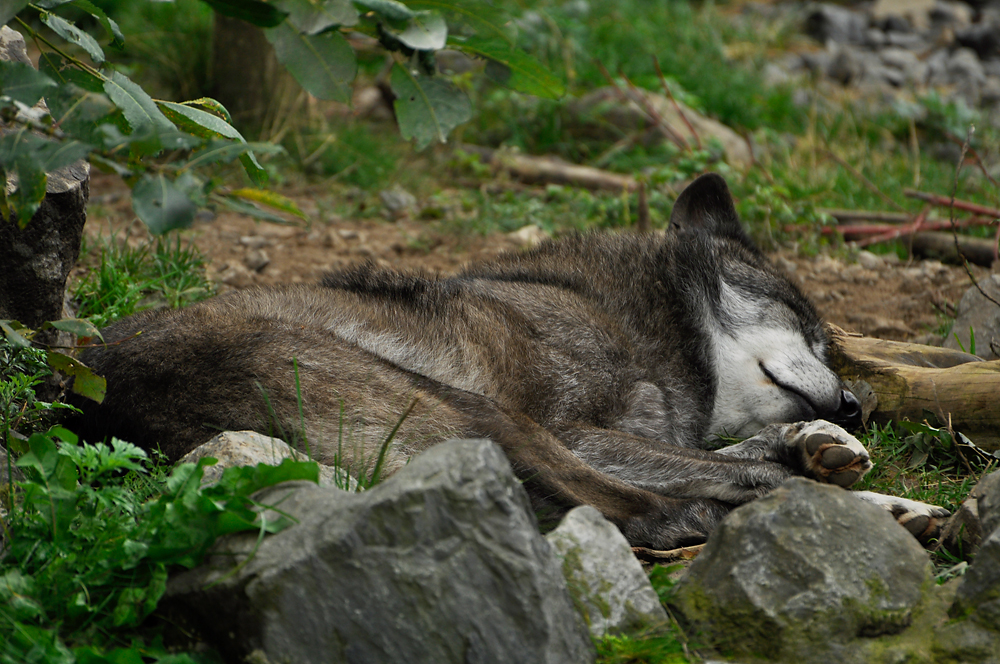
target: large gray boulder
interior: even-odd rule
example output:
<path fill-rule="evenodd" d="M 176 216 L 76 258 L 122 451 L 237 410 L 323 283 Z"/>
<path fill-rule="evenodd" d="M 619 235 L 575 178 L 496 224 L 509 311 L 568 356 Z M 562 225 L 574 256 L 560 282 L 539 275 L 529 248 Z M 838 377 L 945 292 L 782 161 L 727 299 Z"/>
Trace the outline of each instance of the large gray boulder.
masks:
<path fill-rule="evenodd" d="M 767 496 L 734 510 L 719 526 L 676 589 L 675 604 L 698 633 L 725 650 L 777 660 L 807 662 L 868 661 L 851 642 L 856 638 L 898 633 L 910 624 L 914 611 L 932 588 L 931 566 L 925 551 L 885 510 L 855 498 L 849 491 L 795 477 Z"/>
<path fill-rule="evenodd" d="M 979 281 L 977 286 L 970 287 L 959 302 L 956 320 L 943 344 L 946 348 L 971 350 L 970 328 L 975 336 L 975 354 L 987 360 L 998 359 L 1000 348 L 1000 307 L 994 302 L 1000 302 L 1000 275 L 995 274 Z"/>
<path fill-rule="evenodd" d="M 640 563 L 634 555 L 628 542 L 615 525 L 606 520 L 597 509 L 589 506 L 580 506 L 570 511 L 556 529 L 549 533 L 546 537 L 557 553 L 573 599 L 595 637 L 653 626 L 667 621 L 668 617 Z"/>
<path fill-rule="evenodd" d="M 488 441 L 448 441 L 422 454 L 382 484 L 361 494 L 297 483 L 275 487 L 257 496 L 262 504 L 280 504 L 280 509 L 301 522 L 263 541 L 253 556 L 256 533 L 222 539 L 207 564 L 170 580 L 166 607 L 204 630 L 210 642 L 234 662 L 257 650 L 272 662 L 396 662 L 419 663 L 538 662 L 575 664 L 594 661 L 595 653 L 584 622 L 574 609 L 555 552 L 539 533 L 528 499 L 501 450 Z"/>

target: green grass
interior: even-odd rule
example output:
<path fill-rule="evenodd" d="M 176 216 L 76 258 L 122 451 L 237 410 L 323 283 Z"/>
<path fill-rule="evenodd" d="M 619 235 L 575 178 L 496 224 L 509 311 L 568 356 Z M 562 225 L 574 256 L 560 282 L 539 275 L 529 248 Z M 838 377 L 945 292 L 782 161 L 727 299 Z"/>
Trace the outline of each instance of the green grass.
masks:
<path fill-rule="evenodd" d="M 853 489 L 869 490 L 933 504 L 955 511 L 973 487 L 983 476 L 996 469 L 1000 460 L 977 449 L 956 441 L 950 432 L 922 423 L 905 423 L 901 425 L 872 425 L 869 431 L 860 439 L 872 456 L 874 467 Z"/>
<path fill-rule="evenodd" d="M 202 300 L 214 294 L 214 286 L 205 276 L 205 260 L 195 246 L 182 244 L 179 236 L 161 238 L 135 248 L 111 239 L 101 240 L 100 265 L 92 270 L 73 290 L 73 295 L 78 304 L 78 317 L 90 319 L 98 328 L 144 309 L 163 306 L 176 308 Z"/>

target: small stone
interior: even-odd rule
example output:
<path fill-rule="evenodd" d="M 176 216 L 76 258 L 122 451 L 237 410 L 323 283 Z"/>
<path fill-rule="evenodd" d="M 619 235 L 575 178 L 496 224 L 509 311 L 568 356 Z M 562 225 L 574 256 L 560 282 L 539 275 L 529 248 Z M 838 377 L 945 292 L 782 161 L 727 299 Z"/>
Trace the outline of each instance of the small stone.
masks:
<path fill-rule="evenodd" d="M 270 244 L 270 241 L 265 237 L 258 235 L 254 235 L 252 236 L 241 236 L 239 240 L 240 244 L 249 248 L 250 249 L 260 249 Z"/>
<path fill-rule="evenodd" d="M 308 449 L 294 450 L 285 441 L 250 431 L 223 432 L 196 448 L 180 459 L 177 463 L 195 463 L 203 457 L 213 457 L 219 462 L 204 468 L 202 485 L 212 484 L 220 479 L 224 470 L 231 467 L 250 466 L 264 464 L 278 466 L 284 459 L 308 460 Z M 334 467 L 319 464 L 319 485 L 346 489 L 352 491 L 357 489 L 357 480 L 349 476 L 342 470 L 338 473 Z"/>
<path fill-rule="evenodd" d="M 814 6 L 807 15 L 805 21 L 805 32 L 824 45 L 831 41 L 839 44 L 850 43 L 859 44 L 864 42 L 865 33 L 868 28 L 868 19 L 860 13 L 835 5 L 825 3 Z"/>
<path fill-rule="evenodd" d="M 859 252 L 857 259 L 859 264 L 866 269 L 875 271 L 880 270 L 885 267 L 885 262 L 881 257 L 869 251 L 864 250 Z"/>
<path fill-rule="evenodd" d="M 508 237 L 516 242 L 521 246 L 531 248 L 550 238 L 550 235 L 534 224 L 529 224 L 513 232 L 507 234 Z"/>
<path fill-rule="evenodd" d="M 410 214 L 417 207 L 417 198 L 399 185 L 395 185 L 394 187 L 381 191 L 379 195 L 381 202 L 386 210 L 392 218 L 397 219 Z"/>
<path fill-rule="evenodd" d="M 913 30 L 923 31 L 928 28 L 930 11 L 934 8 L 936 0 L 876 0 L 870 11 L 873 20 L 877 23 L 881 23 L 895 19 L 904 19 Z"/>
<path fill-rule="evenodd" d="M 266 266 L 270 264 L 270 259 L 266 252 L 262 249 L 250 249 L 246 254 L 243 260 L 245 266 L 250 270 L 254 272 L 261 272 Z"/>

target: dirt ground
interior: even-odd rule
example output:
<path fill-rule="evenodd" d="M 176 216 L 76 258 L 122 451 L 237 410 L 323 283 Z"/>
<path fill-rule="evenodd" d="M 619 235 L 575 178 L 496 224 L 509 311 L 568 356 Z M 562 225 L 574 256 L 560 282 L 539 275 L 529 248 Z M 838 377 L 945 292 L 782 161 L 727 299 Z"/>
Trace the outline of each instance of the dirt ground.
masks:
<path fill-rule="evenodd" d="M 462 265 L 526 246 L 528 240 L 498 233 L 489 235 L 442 233 L 434 223 L 406 218 L 394 221 L 379 219 L 356 220 L 336 218 L 318 222 L 315 204 L 307 187 L 285 192 L 315 219 L 310 224 L 286 225 L 257 221 L 230 211 L 200 219 L 184 235 L 199 248 L 208 260 L 208 275 L 222 291 L 257 284 L 316 282 L 327 272 L 366 260 L 405 269 L 417 269 L 444 275 L 456 272 Z M 929 343 L 939 342 L 943 324 L 971 283 L 965 269 L 932 261 L 892 261 L 866 253 L 855 262 L 824 255 L 803 257 L 790 247 L 771 255 L 773 260 L 792 276 L 827 320 L 849 331 L 882 338 Z M 113 232 L 135 244 L 149 240 L 149 235 L 133 215 L 127 189 L 120 181 L 98 174 L 92 184 L 90 217 L 85 231 L 90 241 Z M 79 277 L 95 259 L 94 252 L 75 272 Z M 971 266 L 977 280 L 990 270 Z"/>

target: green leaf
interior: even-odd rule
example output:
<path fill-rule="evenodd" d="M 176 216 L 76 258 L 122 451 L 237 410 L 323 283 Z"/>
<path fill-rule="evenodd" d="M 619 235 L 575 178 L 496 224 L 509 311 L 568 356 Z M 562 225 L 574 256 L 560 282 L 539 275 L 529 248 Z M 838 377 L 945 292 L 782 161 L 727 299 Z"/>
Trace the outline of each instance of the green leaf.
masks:
<path fill-rule="evenodd" d="M 499 39 L 514 44 L 509 28 L 510 16 L 498 5 L 488 0 L 410 0 L 407 5 L 414 10 L 433 10 L 442 13 L 447 19 L 453 30 L 459 25 L 465 25 L 471 28 L 480 38 Z"/>
<path fill-rule="evenodd" d="M 10 61 L 0 61 L 0 93 L 9 97 L 30 107 L 37 103 L 56 83 L 50 78 L 27 64 Z"/>
<path fill-rule="evenodd" d="M 54 369 L 74 378 L 71 390 L 75 393 L 99 403 L 103 401 L 106 391 L 106 382 L 104 378 L 95 374 L 90 368 L 73 358 L 50 350 L 46 355 L 47 363 Z"/>
<path fill-rule="evenodd" d="M 253 218 L 280 224 L 289 224 L 288 220 L 271 212 L 264 210 L 249 202 L 228 196 L 214 195 L 212 200 L 235 212 L 246 215 Z"/>
<path fill-rule="evenodd" d="M 23 229 L 30 222 L 45 196 L 47 181 L 45 169 L 41 167 L 36 160 L 30 157 L 21 157 L 15 161 L 12 168 L 8 167 L 7 172 L 16 176 L 17 184 L 16 189 L 11 193 L 7 193 L 7 200 L 12 212 L 18 219 L 18 226 Z"/>
<path fill-rule="evenodd" d="M 26 348 L 30 347 L 30 342 L 21 335 L 16 330 L 12 325 L 12 321 L 6 320 L 0 320 L 0 330 L 2 330 L 7 340 L 12 346 L 20 348 Z"/>
<path fill-rule="evenodd" d="M 307 215 L 299 209 L 295 202 L 286 197 L 271 191 L 256 189 L 243 188 L 229 192 L 230 196 L 262 204 L 274 209 L 294 215 L 304 220 L 308 219 Z"/>
<path fill-rule="evenodd" d="M 221 103 L 214 99 L 207 97 L 198 98 L 198 99 L 181 102 L 182 105 L 200 108 L 219 117 L 229 124 L 233 123 L 231 115 L 228 111 Z"/>
<path fill-rule="evenodd" d="M 238 157 L 257 151 L 263 153 L 276 153 L 284 151 L 280 146 L 268 143 L 249 143 L 220 139 L 210 140 L 205 148 L 192 154 L 182 168 L 188 170 L 205 166 L 212 163 L 227 163 Z"/>
<path fill-rule="evenodd" d="M 197 208 L 187 195 L 162 174 L 145 174 L 136 185 L 132 191 L 133 208 L 137 215 L 146 225 L 153 234 L 159 235 L 173 229 L 189 227 L 193 222 Z"/>
<path fill-rule="evenodd" d="M 452 40 L 450 46 L 472 55 L 487 59 L 486 73 L 493 80 L 513 90 L 541 97 L 556 99 L 565 94 L 565 86 L 560 80 L 531 56 L 504 40 L 493 38 L 472 37 L 465 40 Z"/>
<path fill-rule="evenodd" d="M 105 145 L 107 136 L 102 125 L 112 125 L 116 119 L 121 120 L 118 110 L 103 92 L 93 92 L 79 87 L 72 83 L 61 85 L 45 98 L 54 123 L 68 135 L 95 145 Z"/>
<path fill-rule="evenodd" d="M 5 25 L 12 19 L 28 4 L 28 0 L 5 0 L 4 2 L 0 2 L 0 26 Z"/>
<path fill-rule="evenodd" d="M 445 142 L 448 134 L 455 127 L 469 120 L 471 116 L 471 105 L 465 93 L 448 81 L 441 78 L 431 78 L 414 73 L 397 63 L 393 68 L 390 85 L 397 97 L 394 105 L 401 133 L 406 140 L 414 139 L 418 150 L 422 149 L 434 141 Z"/>
<path fill-rule="evenodd" d="M 72 83 L 91 92 L 104 93 L 104 81 L 97 76 L 77 67 L 54 52 L 43 52 L 39 59 L 39 71 L 47 75 L 58 83 Z"/>
<path fill-rule="evenodd" d="M 98 42 L 90 35 L 64 19 L 47 11 L 42 11 L 39 19 L 65 40 L 79 46 L 84 49 L 95 63 L 100 64 L 105 61 L 105 56 Z"/>
<path fill-rule="evenodd" d="M 442 49 L 446 46 L 448 32 L 447 25 L 443 17 L 438 12 L 423 11 L 415 13 L 414 17 L 409 20 L 406 29 L 393 35 L 406 46 L 415 50 L 421 50 L 430 51 Z"/>
<path fill-rule="evenodd" d="M 215 138 L 219 137 L 236 140 L 243 144 L 247 144 L 244 137 L 230 124 L 216 115 L 186 104 L 179 104 L 172 102 L 159 102 L 159 106 L 166 116 L 181 130 L 203 138 Z M 248 175 L 256 186 L 263 186 L 267 181 L 267 175 L 252 151 L 246 151 L 238 155 Z M 215 102 L 224 111 L 222 105 Z M 199 101 L 215 101 L 208 99 Z"/>
<path fill-rule="evenodd" d="M 277 26 L 285 20 L 287 13 L 274 6 L 258 0 L 203 0 L 217 12 L 223 15 L 239 19 L 262 28 L 272 28 Z"/>
<path fill-rule="evenodd" d="M 391 21 L 404 21 L 412 18 L 415 14 L 408 6 L 394 0 L 354 0 L 354 3 L 376 12 Z"/>
<path fill-rule="evenodd" d="M 279 27 L 267 30 L 265 34 L 274 47 L 277 58 L 288 70 L 304 89 L 317 98 L 349 103 L 351 95 L 350 83 L 358 73 L 355 52 L 339 32 L 331 31 L 316 35 L 304 35 L 288 24 L 284 24 Z"/>
<path fill-rule="evenodd" d="M 79 337 L 96 337 L 103 340 L 101 333 L 91 322 L 85 319 L 70 318 L 56 321 L 50 321 L 43 324 L 43 329 L 52 328 L 71 333 Z"/>
<path fill-rule="evenodd" d="M 277 5 L 288 14 L 287 22 L 303 33 L 310 35 L 317 34 L 335 26 L 355 26 L 358 22 L 358 13 L 350 0 L 278 0 Z"/>
<path fill-rule="evenodd" d="M 118 24 L 106 14 L 103 10 L 87 0 L 73 0 L 71 4 L 90 14 L 98 20 L 111 38 L 111 45 L 120 49 L 124 48 L 124 36 Z"/>
<path fill-rule="evenodd" d="M 157 107 L 155 103 L 144 90 L 118 71 L 114 71 L 109 80 L 104 83 L 104 90 L 113 103 L 121 109 L 129 125 L 133 131 L 146 127 L 151 127 L 160 131 L 175 130 L 174 126 Z"/>

